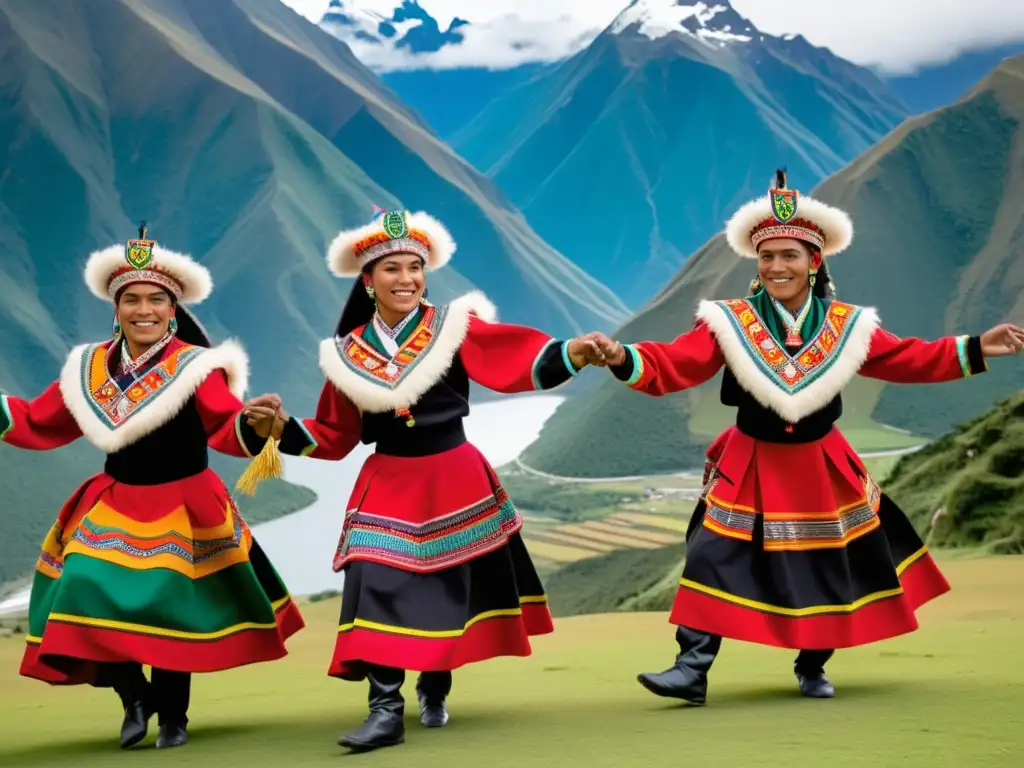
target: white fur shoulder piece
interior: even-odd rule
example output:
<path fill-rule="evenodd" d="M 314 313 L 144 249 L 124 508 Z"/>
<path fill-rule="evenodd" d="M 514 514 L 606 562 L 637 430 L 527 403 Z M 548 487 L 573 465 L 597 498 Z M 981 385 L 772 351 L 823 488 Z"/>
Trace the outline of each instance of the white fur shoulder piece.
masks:
<path fill-rule="evenodd" d="M 353 332 L 342 338 L 325 339 L 320 346 L 320 366 L 326 378 L 362 412 L 381 412 L 410 407 L 445 375 L 466 336 L 472 314 L 489 323 L 497 320 L 497 309 L 479 290 L 464 295 L 444 306 L 431 306 L 418 327 L 394 359 L 389 359 Z"/>
<path fill-rule="evenodd" d="M 242 399 L 248 384 L 249 360 L 242 346 L 237 341 L 229 340 L 214 348 L 190 346 L 179 347 L 146 373 L 136 386 L 123 393 L 109 374 L 106 363 L 108 343 L 78 345 L 69 354 L 60 376 L 60 390 L 65 404 L 88 441 L 107 454 L 117 452 L 158 429 L 177 415 L 209 374 L 221 368 L 227 375 L 229 388 L 236 397 Z"/>
<path fill-rule="evenodd" d="M 820 330 L 813 340 L 792 355 L 772 337 L 749 300 L 741 299 L 724 301 L 701 301 L 696 316 L 707 323 L 738 383 L 760 403 L 775 412 L 789 423 L 795 423 L 825 406 L 846 386 L 867 359 L 873 334 L 880 324 L 876 309 L 832 301 Z"/>

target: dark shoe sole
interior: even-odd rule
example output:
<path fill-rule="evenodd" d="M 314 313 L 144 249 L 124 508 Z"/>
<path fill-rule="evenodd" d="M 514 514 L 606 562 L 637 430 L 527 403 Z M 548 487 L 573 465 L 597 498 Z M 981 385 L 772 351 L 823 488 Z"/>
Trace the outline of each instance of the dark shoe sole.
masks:
<path fill-rule="evenodd" d="M 801 694 L 805 697 L 809 698 L 822 699 L 829 699 L 834 698 L 835 694 L 834 688 L 831 692 L 823 693 L 808 692 L 801 689 Z"/>
<path fill-rule="evenodd" d="M 693 706 L 704 706 L 706 703 L 706 697 L 696 697 L 688 696 L 676 690 L 663 688 L 656 685 L 641 674 L 637 676 L 638 682 L 646 689 L 657 696 L 685 701 Z"/>
<path fill-rule="evenodd" d="M 395 738 L 384 741 L 368 742 L 364 742 L 351 739 L 344 737 L 338 740 L 338 744 L 343 747 L 348 748 L 355 752 L 365 752 L 374 750 L 380 748 L 384 748 L 404 744 L 404 734 Z"/>
<path fill-rule="evenodd" d="M 181 741 L 172 743 L 162 742 L 159 739 L 156 744 L 156 748 L 161 749 L 175 748 L 183 746 L 187 744 L 188 740 L 186 739 Z"/>
<path fill-rule="evenodd" d="M 148 735 L 148 731 L 144 731 L 127 740 L 122 740 L 119 746 L 123 749 L 129 749 L 140 743 Z"/>

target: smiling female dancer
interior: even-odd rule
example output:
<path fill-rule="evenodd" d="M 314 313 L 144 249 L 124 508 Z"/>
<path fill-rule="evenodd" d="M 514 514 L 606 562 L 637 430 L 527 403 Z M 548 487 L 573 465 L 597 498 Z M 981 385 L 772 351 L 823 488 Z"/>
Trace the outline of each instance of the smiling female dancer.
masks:
<path fill-rule="evenodd" d="M 314 419 L 296 421 L 279 412 L 280 452 L 332 460 L 342 459 L 360 442 L 377 445 L 358 477 L 348 505 L 333 569 L 345 572 L 340 624 L 329 674 L 345 680 L 369 679 L 369 715 L 358 729 L 340 738 L 339 745 L 368 750 L 404 742 L 402 686 L 406 670 L 420 671 L 417 688 L 422 725 L 439 728 L 449 720 L 446 705 L 455 667 L 499 656 L 527 656 L 532 652 L 528 637 L 554 631 L 542 585 L 519 533 L 524 522 L 485 457 L 466 439 L 462 419 L 468 415 L 470 380 L 503 394 L 550 389 L 571 380 L 597 350 L 587 339 L 559 342 L 532 328 L 495 323 L 495 307 L 479 292 L 469 293 L 443 307 L 426 303 L 425 272 L 445 266 L 456 247 L 443 225 L 425 213 L 380 212 L 371 224 L 339 234 L 328 250 L 327 262 L 334 275 L 357 277 L 333 337 L 321 343 L 320 364 L 327 378 Z M 274 414 L 266 397 L 247 402 L 253 414 Z"/>
<path fill-rule="evenodd" d="M 800 650 L 794 666 L 801 692 L 824 699 L 835 694 L 823 668 L 835 648 L 861 645 L 916 630 L 915 610 L 950 588 L 904 513 L 885 495 L 834 424 L 842 412 L 840 392 L 856 373 L 894 383 L 945 382 L 985 372 L 987 358 L 1018 353 L 1024 345 L 1024 329 L 1002 324 L 979 337 L 957 336 L 930 342 L 912 338 L 900 339 L 882 329 L 875 310 L 840 302 L 834 296 L 823 257 L 840 253 L 852 242 L 853 227 L 846 213 L 788 189 L 781 170 L 769 195 L 744 205 L 726 226 L 727 241 L 738 254 L 757 261 L 758 276 L 747 299 L 700 302 L 695 327 L 670 343 L 643 342 L 624 346 L 599 335 L 593 336 L 613 374 L 637 391 L 657 397 L 700 385 L 725 365 L 721 401 L 738 409 L 736 425 L 722 432 L 708 451 L 704 489 L 689 526 L 687 558 L 671 616 L 680 650 L 674 666 L 661 673 L 639 675 L 639 682 L 655 694 L 705 703 L 708 673 L 724 637 Z"/>
<path fill-rule="evenodd" d="M 216 474 L 208 468 L 207 446 L 237 458 L 259 454 L 273 425 L 272 418 L 252 426 L 241 418 L 249 362 L 242 348 L 231 340 L 215 348 L 183 304 L 203 301 L 213 290 L 209 272 L 193 260 L 146 239 L 144 226 L 137 239 L 93 253 L 84 269 L 87 286 L 98 297 L 114 303 L 113 339 L 73 348 L 58 380 L 31 402 L 5 394 L 0 399 L 0 435 L 6 444 L 30 450 L 50 450 L 84 437 L 107 455 L 103 471 L 86 481 L 66 503 L 45 540 L 36 567 L 29 608 L 29 632 L 20 674 L 54 684 L 114 687 L 124 706 L 121 747 L 132 747 L 146 737 L 150 715 L 159 713 L 158 748 L 185 744 L 191 675 L 285 657 L 285 640 L 304 626 L 302 617 Z M 152 665 L 152 683 L 146 680 L 141 665 Z"/>

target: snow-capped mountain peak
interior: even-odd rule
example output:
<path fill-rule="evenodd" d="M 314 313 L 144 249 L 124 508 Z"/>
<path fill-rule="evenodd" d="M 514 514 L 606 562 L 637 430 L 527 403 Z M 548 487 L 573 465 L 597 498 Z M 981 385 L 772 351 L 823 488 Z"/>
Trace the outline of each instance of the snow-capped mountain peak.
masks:
<path fill-rule="evenodd" d="M 728 2 L 715 2 L 711 4 L 686 0 L 636 0 L 615 19 L 610 30 L 615 35 L 631 29 L 653 41 L 674 33 L 694 37 L 710 46 L 721 47 L 731 43 L 747 43 L 760 34 L 753 25 L 734 10 Z"/>

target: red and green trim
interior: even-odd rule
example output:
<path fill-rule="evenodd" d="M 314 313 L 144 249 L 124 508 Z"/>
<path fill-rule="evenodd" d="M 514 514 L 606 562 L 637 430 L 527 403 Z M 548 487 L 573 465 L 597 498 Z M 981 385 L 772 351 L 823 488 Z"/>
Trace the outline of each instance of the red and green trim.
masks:
<path fill-rule="evenodd" d="M 236 439 L 240 447 L 247 457 L 253 458 L 259 454 L 263 449 L 268 438 L 261 437 L 256 433 L 254 428 L 249 424 L 244 414 L 244 410 L 241 410 L 236 416 L 234 422 L 234 430 Z"/>
<path fill-rule="evenodd" d="M 13 427 L 14 423 L 13 416 L 10 410 L 8 399 L 8 395 L 4 394 L 0 394 L 0 440 L 2 440 Z"/>
<path fill-rule="evenodd" d="M 69 673 L 50 667 L 46 657 L 66 657 L 86 662 L 132 661 L 176 671 L 211 672 L 284 657 L 287 652 L 283 642 L 305 626 L 300 612 L 273 571 L 261 575 L 275 581 L 275 588 L 268 594 L 251 562 L 240 563 L 195 581 L 171 569 L 135 570 L 83 555 L 71 554 L 66 558 L 62 575 L 58 579 L 36 572 L 29 609 L 29 632 L 22 674 L 44 680 Z"/>
<path fill-rule="evenodd" d="M 500 488 L 479 501 L 460 510 L 422 524 L 415 524 L 360 510 L 348 515 L 342 540 L 334 559 L 334 570 L 339 571 L 351 560 L 360 560 L 379 563 L 415 573 L 426 573 L 453 567 L 506 545 L 510 536 L 522 528 L 522 518 L 504 490 Z"/>
<path fill-rule="evenodd" d="M 958 360 L 964 379 L 988 371 L 987 364 L 982 351 L 980 337 L 963 335 L 956 337 L 956 347 Z"/>
<path fill-rule="evenodd" d="M 543 391 L 553 389 L 564 384 L 579 374 L 579 370 L 573 364 L 568 352 L 569 341 L 562 341 L 551 339 L 545 343 L 535 358 L 531 368 L 531 381 L 536 391 Z"/>
<path fill-rule="evenodd" d="M 635 345 L 631 344 L 622 345 L 626 355 L 622 364 L 610 367 L 614 376 L 632 388 L 636 388 L 642 385 L 647 371 L 642 355 Z"/>

